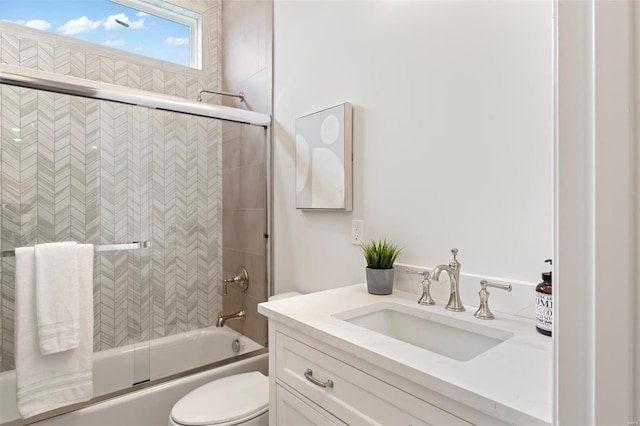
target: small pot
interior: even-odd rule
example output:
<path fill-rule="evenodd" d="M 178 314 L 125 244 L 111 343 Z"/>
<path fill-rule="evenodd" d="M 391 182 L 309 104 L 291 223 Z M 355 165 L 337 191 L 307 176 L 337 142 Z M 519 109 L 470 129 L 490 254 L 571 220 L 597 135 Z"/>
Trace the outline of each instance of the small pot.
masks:
<path fill-rule="evenodd" d="M 366 272 L 367 289 L 370 294 L 379 295 L 387 295 L 392 293 L 394 280 L 394 268 L 384 269 L 375 269 L 367 267 Z"/>

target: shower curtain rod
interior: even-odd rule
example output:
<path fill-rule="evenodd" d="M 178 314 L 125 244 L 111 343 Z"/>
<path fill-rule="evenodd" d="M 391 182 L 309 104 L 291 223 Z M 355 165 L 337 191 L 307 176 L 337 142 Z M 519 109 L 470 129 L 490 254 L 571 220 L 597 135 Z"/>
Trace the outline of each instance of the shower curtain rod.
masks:
<path fill-rule="evenodd" d="M 46 91 L 94 99 L 111 101 L 167 111 L 183 113 L 265 127 L 270 127 L 271 117 L 265 114 L 219 105 L 205 104 L 177 97 L 138 89 L 128 88 L 110 84 L 34 70 L 4 64 L 0 64 L 0 83 L 14 86 Z"/>

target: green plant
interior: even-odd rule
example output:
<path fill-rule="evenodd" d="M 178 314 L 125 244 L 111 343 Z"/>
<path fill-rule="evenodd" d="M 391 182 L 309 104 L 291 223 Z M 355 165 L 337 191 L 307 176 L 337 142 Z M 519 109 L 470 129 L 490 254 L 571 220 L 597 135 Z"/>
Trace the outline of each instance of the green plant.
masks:
<path fill-rule="evenodd" d="M 372 241 L 368 243 L 364 243 L 361 248 L 367 263 L 367 267 L 374 269 L 389 269 L 393 267 L 395 261 L 402 249 L 399 249 L 396 245 L 389 242 L 385 238 L 377 241 Z"/>

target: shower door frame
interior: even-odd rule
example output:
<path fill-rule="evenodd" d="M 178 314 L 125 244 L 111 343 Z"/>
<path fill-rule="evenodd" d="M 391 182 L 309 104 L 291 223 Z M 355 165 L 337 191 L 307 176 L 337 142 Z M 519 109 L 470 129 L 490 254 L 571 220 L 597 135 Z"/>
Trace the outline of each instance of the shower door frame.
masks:
<path fill-rule="evenodd" d="M 266 157 L 265 174 L 265 216 L 266 272 L 267 296 L 271 296 L 273 292 L 273 237 L 272 232 L 273 214 L 273 168 L 271 115 L 219 105 L 203 103 L 177 97 L 74 77 L 61 75 L 4 64 L 0 64 L 0 85 L 6 85 L 97 100 L 107 101 L 165 111 L 179 113 L 260 127 L 264 128 Z M 145 382 L 104 395 L 99 395 L 87 402 L 55 410 L 29 419 L 38 421 L 99 403 L 105 400 L 199 372 L 207 370 L 266 353 L 269 349 L 265 348 L 160 379 Z"/>
<path fill-rule="evenodd" d="M 160 94 L 143 90 L 130 88 L 79 78 L 54 74 L 0 63 L 0 84 L 44 91 L 98 100 L 102 100 L 166 111 L 180 113 L 261 127 L 265 129 L 266 168 L 265 166 L 265 210 L 266 268 L 267 293 L 268 297 L 274 294 L 273 271 L 273 166 L 271 120 L 271 115 L 220 105 L 206 104 L 173 96 Z"/>
<path fill-rule="evenodd" d="M 4 64 L 0 64 L 0 84 L 8 85 L 98 100 L 103 100 L 167 111 L 217 119 L 267 128 L 272 124 L 270 115 L 220 105 L 210 104 L 180 98 L 175 96 L 160 94 L 144 90 L 124 87 L 80 78 L 61 75 Z"/>

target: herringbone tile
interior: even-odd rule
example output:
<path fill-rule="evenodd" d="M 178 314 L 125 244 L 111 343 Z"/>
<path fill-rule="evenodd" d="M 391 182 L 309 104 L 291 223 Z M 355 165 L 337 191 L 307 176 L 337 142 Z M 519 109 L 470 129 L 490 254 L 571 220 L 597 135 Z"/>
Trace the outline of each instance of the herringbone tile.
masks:
<path fill-rule="evenodd" d="M 39 91 L 37 95 L 38 109 L 38 116 L 37 177 L 38 184 L 37 199 L 37 212 L 38 216 L 37 237 L 37 243 L 56 242 L 54 225 L 55 219 L 55 150 L 55 119 L 54 114 L 56 96 L 61 96 Z"/>
<path fill-rule="evenodd" d="M 100 58 L 98 55 L 91 53 L 87 53 L 85 57 L 85 78 L 96 81 L 101 81 L 100 77 L 101 73 L 100 68 L 101 67 Z"/>
<path fill-rule="evenodd" d="M 24 89 L 4 86 L 0 86 L 3 117 L 0 150 L 0 157 L 2 161 L 0 182 L 2 195 L 2 202 L 0 216 L 0 242 L 2 250 L 12 249 L 20 245 L 21 240 L 20 229 L 20 129 L 21 124 L 20 113 L 20 98 Z M 15 356 L 14 343 L 14 310 L 15 302 L 14 271 L 14 264 L 8 259 L 2 258 L 2 275 L 0 279 L 0 288 L 2 311 L 2 346 L 3 354 L 2 365 L 3 369 L 13 369 Z"/>
<path fill-rule="evenodd" d="M 138 140 L 139 152 L 139 190 L 140 194 L 139 199 L 140 235 L 142 240 L 153 240 L 152 235 L 151 201 L 152 197 L 152 178 L 151 173 L 152 167 L 151 144 L 151 114 L 150 110 L 145 110 L 140 114 L 138 122 L 140 127 Z M 145 341 L 151 338 L 152 320 L 151 311 L 153 304 L 151 294 L 152 253 L 155 248 L 140 253 L 140 325 L 141 331 L 140 340 Z"/>
<path fill-rule="evenodd" d="M 140 89 L 141 87 L 141 66 L 137 64 L 127 64 L 127 83 L 128 87 Z"/>
<path fill-rule="evenodd" d="M 99 56 L 99 81 L 110 84 L 114 84 L 115 76 L 115 60 L 104 56 Z"/>
<path fill-rule="evenodd" d="M 49 72 L 54 72 L 55 54 L 55 49 L 53 44 L 42 42 L 37 43 L 37 68 L 42 71 Z"/>
<path fill-rule="evenodd" d="M 70 133 L 71 111 L 71 96 L 55 94 L 54 99 L 54 172 L 53 177 L 54 185 L 54 212 L 55 216 L 54 227 L 54 237 L 53 241 L 66 241 L 70 239 L 71 219 L 71 193 L 70 189 L 71 177 L 71 148 Z"/>
<path fill-rule="evenodd" d="M 53 70 L 51 71 L 57 74 L 67 75 L 71 75 L 71 50 L 68 48 L 59 46 L 55 48 Z"/>
<path fill-rule="evenodd" d="M 164 111 L 152 110 L 151 115 L 151 205 L 151 235 L 153 247 L 152 252 L 151 279 L 151 323 L 152 329 L 151 338 L 161 337 L 165 335 L 165 304 L 166 300 L 165 293 L 165 236 L 170 229 L 165 228 L 165 173 L 164 169 L 165 159 L 164 141 L 165 135 L 165 115 Z"/>
<path fill-rule="evenodd" d="M 1 258 L 2 268 L 2 275 L 0 278 L 0 291 L 2 295 L 1 305 L 2 307 L 2 346 L 3 355 L 2 360 L 2 368 L 4 372 L 15 368 L 15 349 L 14 345 L 15 315 L 15 305 L 14 286 L 15 276 L 14 263 L 11 259 Z"/>
<path fill-rule="evenodd" d="M 169 226 L 169 231 L 165 238 L 165 267 L 164 271 L 165 301 L 165 322 L 166 334 L 173 334 L 177 332 L 177 301 L 176 250 L 177 241 L 176 204 L 176 126 L 175 113 L 166 112 L 164 119 L 164 139 L 163 144 L 165 161 L 164 166 L 164 189 L 165 195 L 164 216 L 165 226 Z M 168 160 L 173 158 L 173 162 Z"/>
<path fill-rule="evenodd" d="M 75 50 L 71 50 L 70 61 L 70 75 L 76 77 L 81 78 L 85 78 L 86 74 L 85 63 L 85 53 L 80 51 Z"/>
<path fill-rule="evenodd" d="M 37 90 L 21 89 L 20 94 L 20 130 L 19 134 L 20 142 L 20 195 L 21 245 L 31 245 L 36 242 L 38 225 L 37 214 L 37 159 L 38 137 L 37 126 L 38 122 L 37 103 Z"/>
<path fill-rule="evenodd" d="M 198 227 L 199 222 L 198 197 L 198 121 L 202 119 L 198 117 L 187 117 L 186 140 L 185 142 L 186 148 L 186 225 L 185 233 L 186 237 L 186 267 L 187 271 L 186 280 L 186 288 L 187 298 L 186 302 L 187 328 L 192 329 L 198 328 L 198 306 L 199 250 L 201 249 L 198 238 L 199 234 Z"/>
<path fill-rule="evenodd" d="M 128 164 L 128 141 L 130 137 L 128 125 L 130 106 L 118 104 L 114 106 L 114 234 L 114 242 L 126 242 L 130 237 L 128 226 Z M 114 325 L 115 331 L 115 346 L 120 346 L 128 344 L 128 286 L 129 282 L 128 267 L 128 252 L 119 251 L 114 253 L 115 257 L 114 293 L 115 315 Z"/>
<path fill-rule="evenodd" d="M 0 85 L 0 241 L 2 249 L 10 249 L 20 245 L 69 240 L 101 244 L 151 239 L 153 246 L 148 250 L 96 254 L 94 264 L 94 348 L 100 350 L 214 324 L 222 300 L 218 297 L 221 262 L 221 210 L 219 125 L 210 119 Z M 2 63 L 190 98 L 194 98 L 199 87 L 220 88 L 219 47 L 212 48 L 210 66 L 201 78 L 98 55 L 69 44 L 32 39 L 3 29 L 0 33 L 0 59 Z M 14 367 L 14 280 L 13 259 L 0 259 L 0 372 Z M 211 6 L 210 19 L 220 19 L 220 2 L 196 1 Z M 207 35 L 216 43 L 220 36 L 220 27 L 215 21 Z"/>
<path fill-rule="evenodd" d="M 20 52 L 19 51 L 20 59 L 20 66 L 25 68 L 34 69 L 38 69 L 38 44 L 36 40 L 31 39 L 22 37 L 24 38 L 20 38 L 20 42 L 19 46 Z"/>
<path fill-rule="evenodd" d="M 70 239 L 74 241 L 83 242 L 88 241 L 86 233 L 87 185 L 86 152 L 87 154 L 86 141 L 86 105 L 87 101 L 83 98 L 73 97 L 70 100 L 70 123 L 69 127 L 70 143 L 70 178 L 69 182 L 70 186 Z"/>
<path fill-rule="evenodd" d="M 188 322 L 187 311 L 187 257 L 188 253 L 187 236 L 187 222 L 188 218 L 187 205 L 187 146 L 186 137 L 187 133 L 186 124 L 186 114 L 171 113 L 171 119 L 175 124 L 175 162 L 174 160 L 175 168 L 174 178 L 175 184 L 175 221 L 176 225 L 175 252 L 175 271 L 176 278 L 175 282 L 176 302 L 176 326 L 178 332 L 186 331 Z"/>
<path fill-rule="evenodd" d="M 214 202 L 209 201 L 209 190 L 208 131 L 207 120 L 203 118 L 197 118 L 196 134 L 197 144 L 196 148 L 197 152 L 197 196 L 199 200 L 207 200 L 207 202 L 199 202 L 197 207 L 198 251 L 197 259 L 198 261 L 198 294 L 197 298 L 198 310 L 198 326 L 204 326 L 210 322 L 209 301 L 209 293 L 215 278 L 210 272 L 209 255 L 209 229 L 213 224 L 209 222 L 209 210 L 216 207 Z"/>
<path fill-rule="evenodd" d="M 20 65 L 20 50 L 19 39 L 17 35 L 8 33 L 3 31 L 0 35 L 0 42 L 1 44 L 0 49 L 2 52 L 2 62 L 6 64 L 15 66 Z"/>
<path fill-rule="evenodd" d="M 114 84 L 121 86 L 128 86 L 128 64 L 124 61 L 118 60 L 114 62 Z"/>

